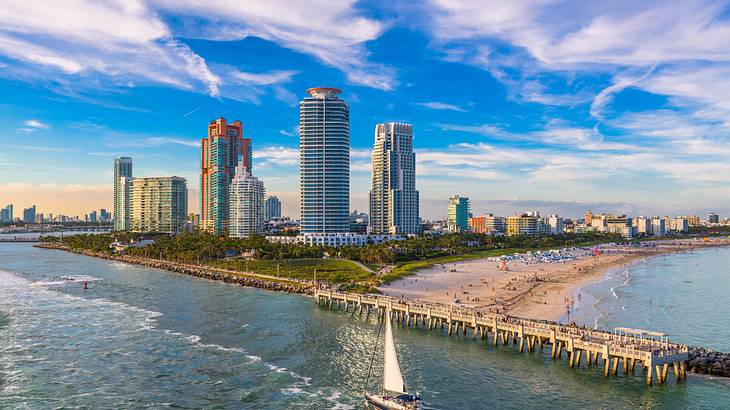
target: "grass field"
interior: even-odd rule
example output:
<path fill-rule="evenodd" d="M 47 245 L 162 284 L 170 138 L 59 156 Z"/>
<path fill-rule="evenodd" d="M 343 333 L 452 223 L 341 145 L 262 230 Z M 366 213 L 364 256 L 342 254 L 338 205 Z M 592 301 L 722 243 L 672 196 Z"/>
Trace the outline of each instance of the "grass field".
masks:
<path fill-rule="evenodd" d="M 245 272 L 246 271 L 261 274 L 297 279 L 312 280 L 316 269 L 318 281 L 324 281 L 332 283 L 344 283 L 354 281 L 361 282 L 366 281 L 374 277 L 373 273 L 368 272 L 352 262 L 344 260 L 320 259 L 267 260 L 256 260 L 248 261 L 241 259 L 226 259 L 212 262 L 208 264 L 214 267 Z"/>

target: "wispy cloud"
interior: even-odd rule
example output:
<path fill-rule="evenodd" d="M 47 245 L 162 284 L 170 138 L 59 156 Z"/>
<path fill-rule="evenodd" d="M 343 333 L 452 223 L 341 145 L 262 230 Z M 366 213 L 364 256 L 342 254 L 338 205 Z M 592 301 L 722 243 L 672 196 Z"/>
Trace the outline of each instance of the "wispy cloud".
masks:
<path fill-rule="evenodd" d="M 298 137 L 300 132 L 300 128 L 299 125 L 296 125 L 291 128 L 292 129 L 286 130 L 283 129 L 278 132 L 282 135 L 290 137 Z"/>
<path fill-rule="evenodd" d="M 156 2 L 167 13 L 196 23 L 188 25 L 184 36 L 219 40 L 237 40 L 253 36 L 276 42 L 282 46 L 314 57 L 325 64 L 341 70 L 351 83 L 387 90 L 393 89 L 397 84 L 394 68 L 368 61 L 367 42 L 377 39 L 387 28 L 387 24 L 367 16 L 350 0 L 334 2 L 323 0 L 303 2 L 293 2 L 285 0 L 273 0 L 251 4 L 247 2 L 233 2 L 222 0 L 214 0 L 203 3 L 191 0 L 160 0 Z"/>
<path fill-rule="evenodd" d="M 454 111 L 465 112 L 466 110 L 456 105 L 440 102 L 433 101 L 431 102 L 416 102 L 415 105 L 422 106 L 434 110 L 439 110 Z"/>
<path fill-rule="evenodd" d="M 17 131 L 24 134 L 28 134 L 34 132 L 38 130 L 46 130 L 50 129 L 50 125 L 41 121 L 33 119 L 29 119 L 24 122 L 25 127 L 18 128 Z"/>

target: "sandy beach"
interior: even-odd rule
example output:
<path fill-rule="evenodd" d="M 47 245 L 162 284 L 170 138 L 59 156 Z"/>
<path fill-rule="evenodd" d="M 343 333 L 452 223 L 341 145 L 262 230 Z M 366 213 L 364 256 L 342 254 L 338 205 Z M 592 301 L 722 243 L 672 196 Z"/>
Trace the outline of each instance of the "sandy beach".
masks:
<path fill-rule="evenodd" d="M 578 301 L 573 299 L 575 290 L 585 285 L 602 279 L 608 270 L 619 268 L 639 259 L 672 252 L 684 252 L 711 246 L 730 246 L 730 238 L 712 238 L 708 241 L 683 239 L 643 242 L 641 247 L 631 246 L 601 245 L 598 252 L 588 249 L 560 250 L 560 254 L 569 256 L 575 260 L 552 262 L 531 261 L 529 257 L 510 261 L 500 268 L 500 262 L 493 258 L 462 261 L 436 265 L 420 271 L 413 275 L 380 288 L 383 293 L 395 297 L 469 306 L 476 307 L 484 311 L 505 313 L 518 317 L 559 321 L 571 309 L 575 307 Z"/>

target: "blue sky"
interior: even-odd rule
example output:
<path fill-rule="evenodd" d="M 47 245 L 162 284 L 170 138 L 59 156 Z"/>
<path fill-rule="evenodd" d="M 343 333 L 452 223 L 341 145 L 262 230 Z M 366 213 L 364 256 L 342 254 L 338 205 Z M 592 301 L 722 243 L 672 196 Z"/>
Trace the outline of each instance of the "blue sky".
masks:
<path fill-rule="evenodd" d="M 576 216 L 586 210 L 655 214 L 730 212 L 730 9 L 726 2 L 692 2 L 436 1 L 432 2 L 218 1 L 197 2 L 193 0 L 28 2 L 0 0 L 0 203 L 14 203 L 17 209 L 36 203 L 45 212 L 82 214 L 94 208 L 111 207 L 113 157 L 132 155 L 137 176 L 178 175 L 188 178 L 192 211 L 197 210 L 199 139 L 205 135 L 207 122 L 219 116 L 244 122 L 244 134 L 254 140 L 254 173 L 263 179 L 268 192 L 281 196 L 286 214 L 298 213 L 298 101 L 311 86 L 339 86 L 351 108 L 352 174 L 352 208 L 365 209 L 370 176 L 369 157 L 376 122 L 403 121 L 414 125 L 418 180 L 424 218 L 443 217 L 447 196 L 456 193 L 472 197 L 474 212 L 507 214 L 527 208 Z"/>

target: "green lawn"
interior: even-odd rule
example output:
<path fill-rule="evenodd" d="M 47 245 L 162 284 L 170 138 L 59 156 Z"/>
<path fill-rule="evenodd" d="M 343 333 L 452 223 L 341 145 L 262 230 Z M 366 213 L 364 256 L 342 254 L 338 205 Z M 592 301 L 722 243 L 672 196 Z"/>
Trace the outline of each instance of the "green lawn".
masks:
<path fill-rule="evenodd" d="M 342 260 L 320 259 L 265 260 L 256 260 L 248 261 L 241 259 L 227 259 L 210 262 L 209 265 L 218 268 L 241 271 L 249 271 L 254 273 L 298 279 L 312 280 L 316 269 L 318 281 L 324 281 L 332 283 L 343 283 L 353 281 L 365 281 L 375 276 L 350 261 Z M 278 274 L 277 265 L 279 265 Z"/>

